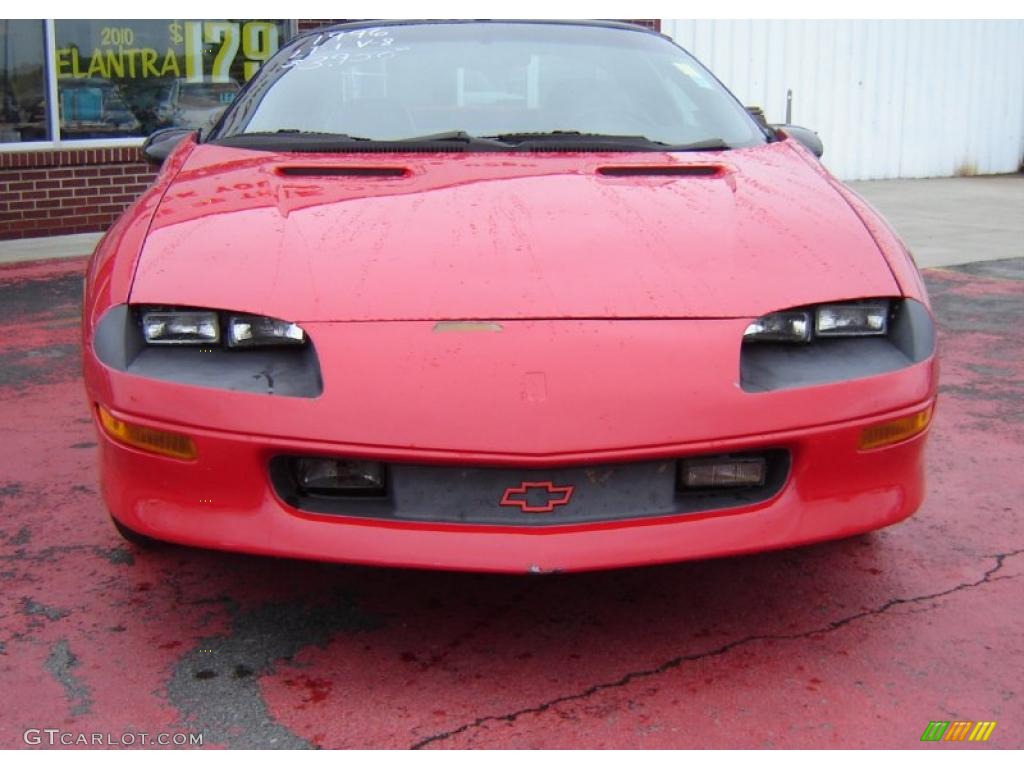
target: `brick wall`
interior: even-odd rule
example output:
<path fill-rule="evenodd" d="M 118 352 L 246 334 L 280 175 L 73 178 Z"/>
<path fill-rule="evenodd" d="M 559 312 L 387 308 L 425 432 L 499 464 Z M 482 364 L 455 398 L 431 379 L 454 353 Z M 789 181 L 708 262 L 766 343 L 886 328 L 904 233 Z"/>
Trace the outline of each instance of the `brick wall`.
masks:
<path fill-rule="evenodd" d="M 118 214 L 150 184 L 155 175 L 154 169 L 143 160 L 139 147 L 118 148 L 0 152 L 0 239 L 8 239 L 101 231 L 107 228 Z"/>

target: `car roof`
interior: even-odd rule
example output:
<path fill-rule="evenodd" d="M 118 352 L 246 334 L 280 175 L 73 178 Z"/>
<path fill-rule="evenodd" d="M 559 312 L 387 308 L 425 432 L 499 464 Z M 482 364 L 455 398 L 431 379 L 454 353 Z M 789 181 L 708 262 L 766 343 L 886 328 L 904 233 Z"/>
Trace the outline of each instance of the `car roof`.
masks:
<path fill-rule="evenodd" d="M 330 31 L 343 31 L 390 26 L 449 24 L 492 24 L 496 25 L 521 24 L 553 25 L 598 27 L 645 33 L 661 37 L 666 35 L 643 25 L 615 20 L 597 20 L 571 19 L 567 20 L 527 19 L 378 19 L 368 19 L 327 25 L 303 33 L 292 39 L 296 40 Z"/>

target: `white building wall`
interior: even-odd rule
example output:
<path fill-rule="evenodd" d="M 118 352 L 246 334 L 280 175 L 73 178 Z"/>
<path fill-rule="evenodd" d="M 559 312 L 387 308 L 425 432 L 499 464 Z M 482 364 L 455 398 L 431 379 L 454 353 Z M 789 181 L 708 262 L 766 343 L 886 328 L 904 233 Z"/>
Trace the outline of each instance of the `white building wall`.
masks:
<path fill-rule="evenodd" d="M 781 123 L 785 120 L 787 88 L 793 91 L 792 122 L 818 130 L 825 147 L 824 163 L 838 176 L 845 180 L 1003 173 L 1019 170 L 1024 156 L 1024 20 L 999 21 L 700 21 L 663 19 L 662 30 L 706 65 L 744 104 L 762 106 L 770 122 Z"/>

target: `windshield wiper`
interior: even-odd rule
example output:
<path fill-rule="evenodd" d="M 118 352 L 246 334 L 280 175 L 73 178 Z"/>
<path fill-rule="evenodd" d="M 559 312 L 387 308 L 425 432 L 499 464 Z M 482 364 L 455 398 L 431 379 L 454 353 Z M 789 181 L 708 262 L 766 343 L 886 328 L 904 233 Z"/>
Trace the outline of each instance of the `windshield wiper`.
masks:
<path fill-rule="evenodd" d="M 552 130 L 554 131 L 520 132 L 506 133 L 485 137 L 487 138 L 512 143 L 517 145 L 525 143 L 558 142 L 576 143 L 611 142 L 639 143 L 661 145 L 663 142 L 658 142 L 641 135 L 624 135 L 584 132 L 577 130 Z"/>
<path fill-rule="evenodd" d="M 411 143 L 457 142 L 464 144 L 469 148 L 477 146 L 499 149 L 508 149 L 513 145 L 497 137 L 488 136 L 484 137 L 474 135 L 462 130 L 452 130 L 444 132 L 420 136 L 392 140 L 397 143 Z"/>
<path fill-rule="evenodd" d="M 340 140 L 361 141 L 368 141 L 371 139 L 364 137 L 352 136 L 345 133 L 341 133 L 318 131 L 310 131 L 302 129 L 292 128 L 280 128 L 273 131 L 251 132 L 240 134 L 234 136 L 304 136 L 329 137 Z"/>
<path fill-rule="evenodd" d="M 491 138 L 477 137 L 461 129 L 421 136 L 392 139 L 379 139 L 339 133 L 308 131 L 290 128 L 283 128 L 271 131 L 241 133 L 217 139 L 213 143 L 243 148 L 291 151 L 376 151 L 399 151 L 405 149 L 416 151 L 448 151 L 463 152 L 478 149 L 507 151 L 514 148 L 512 144 Z"/>
<path fill-rule="evenodd" d="M 667 151 L 727 150 L 734 148 L 719 137 L 681 145 L 675 145 L 640 135 L 625 135 L 584 132 L 573 130 L 555 130 L 548 132 L 532 132 L 508 133 L 484 137 L 512 143 L 521 148 L 525 145 L 568 145 L 564 148 L 571 150 L 577 145 L 592 146 L 596 145 L 627 149 L 657 149 Z"/>
<path fill-rule="evenodd" d="M 271 131 L 249 132 L 213 139 L 211 143 L 233 147 L 261 150 L 284 151 L 328 151 L 359 146 L 365 146 L 373 140 L 363 137 L 353 136 L 342 133 L 316 132 L 288 128 Z"/>
<path fill-rule="evenodd" d="M 718 137 L 705 140 L 682 145 L 672 146 L 670 151 L 697 151 L 708 150 L 708 151 L 733 149 L 734 147 Z"/>

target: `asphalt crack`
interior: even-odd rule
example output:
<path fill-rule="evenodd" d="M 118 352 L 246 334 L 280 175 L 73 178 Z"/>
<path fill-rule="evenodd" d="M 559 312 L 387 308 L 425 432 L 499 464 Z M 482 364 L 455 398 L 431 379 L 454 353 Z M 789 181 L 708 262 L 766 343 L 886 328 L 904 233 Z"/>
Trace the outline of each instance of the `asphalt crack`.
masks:
<path fill-rule="evenodd" d="M 551 699 L 540 704 L 524 708 L 500 715 L 486 715 L 455 728 L 426 737 L 412 744 L 409 749 L 418 750 L 437 742 L 443 741 L 490 723 L 512 723 L 524 715 L 541 714 L 561 704 L 580 701 L 608 690 L 624 687 L 639 680 L 655 677 L 678 668 L 687 663 L 724 655 L 740 647 L 761 641 L 790 641 L 810 638 L 817 635 L 830 633 L 862 619 L 880 615 L 899 605 L 916 604 L 937 599 L 962 591 L 976 588 L 992 581 L 1007 559 L 1024 553 L 1024 548 L 988 556 L 995 559 L 995 564 L 976 581 L 961 583 L 943 591 L 906 598 L 893 598 L 876 608 L 866 610 L 834 620 L 823 626 L 797 633 L 752 635 L 737 639 L 710 650 L 677 656 L 651 668 L 629 672 L 614 680 L 595 684 L 583 690 Z"/>

